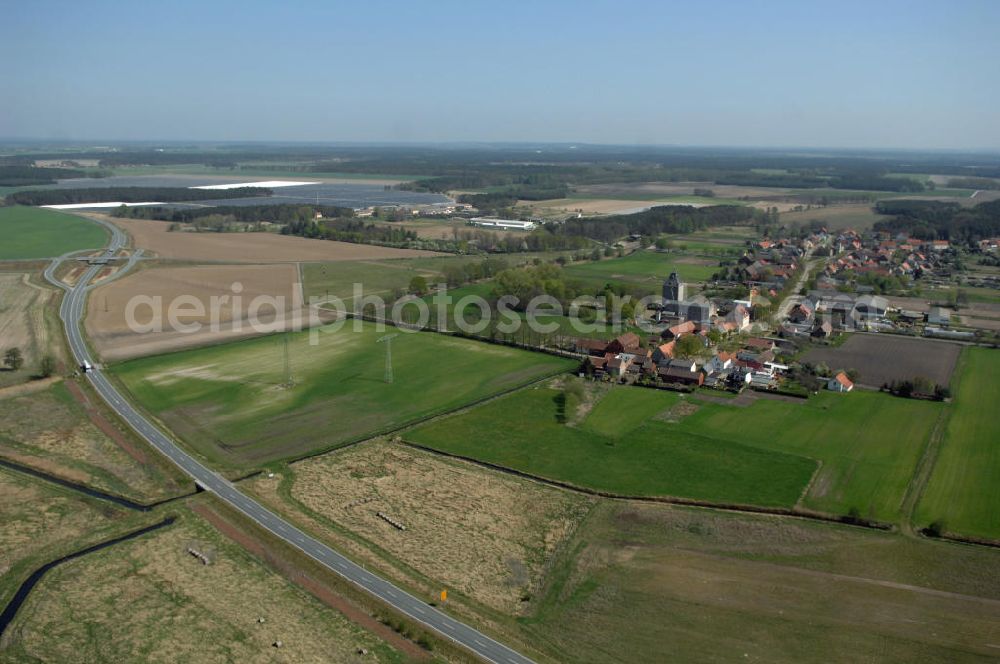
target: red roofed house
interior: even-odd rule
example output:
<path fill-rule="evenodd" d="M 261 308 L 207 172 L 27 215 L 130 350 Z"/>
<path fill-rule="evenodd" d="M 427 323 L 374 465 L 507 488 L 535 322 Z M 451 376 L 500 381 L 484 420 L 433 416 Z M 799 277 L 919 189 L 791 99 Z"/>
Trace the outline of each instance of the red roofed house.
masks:
<path fill-rule="evenodd" d="M 853 382 L 848 378 L 844 372 L 840 372 L 828 381 L 827 389 L 837 392 L 850 392 L 854 386 Z"/>
<path fill-rule="evenodd" d="M 675 341 L 673 340 L 660 345 L 653 351 L 652 359 L 658 363 L 673 358 L 674 354 Z"/>
<path fill-rule="evenodd" d="M 610 353 L 620 353 L 624 352 L 633 353 L 639 350 L 640 346 L 640 338 L 634 333 L 629 332 L 621 335 L 607 344 L 606 351 Z"/>
<path fill-rule="evenodd" d="M 665 339 L 674 339 L 678 338 L 684 334 L 689 334 L 694 332 L 696 328 L 696 324 L 692 321 L 686 321 L 668 328 L 660 335 Z"/>

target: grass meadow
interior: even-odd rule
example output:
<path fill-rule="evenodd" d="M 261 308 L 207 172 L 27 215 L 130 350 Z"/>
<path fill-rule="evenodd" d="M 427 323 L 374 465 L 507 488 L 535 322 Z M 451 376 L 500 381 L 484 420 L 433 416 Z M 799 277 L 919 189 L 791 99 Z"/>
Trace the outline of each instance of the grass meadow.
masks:
<path fill-rule="evenodd" d="M 994 601 L 1000 597 L 1000 577 L 995 572 L 999 552 L 981 547 L 961 546 L 812 521 L 623 501 L 602 501 L 590 514 L 549 573 L 549 584 L 533 603 L 534 614 L 519 620 L 525 642 L 536 644 L 558 660 L 588 663 L 663 661 L 809 663 L 837 661 L 922 662 L 969 662 L 995 659 L 995 636 L 999 621 Z"/>
<path fill-rule="evenodd" d="M 4 239 L 0 246 L 0 260 L 15 259 L 32 259 L 54 257 L 76 250 L 101 248 L 106 242 L 107 233 L 98 225 L 79 217 L 51 210 L 20 206 L 0 207 L 0 232 Z"/>
<path fill-rule="evenodd" d="M 561 391 L 547 387 L 536 387 L 499 399 L 468 412 L 430 423 L 406 434 L 408 440 L 440 450 L 478 459 L 543 477 L 598 490 L 630 495 L 683 497 L 711 501 L 789 507 L 795 503 L 816 468 L 815 460 L 743 445 L 737 442 L 710 438 L 648 417 L 653 410 L 667 410 L 681 399 L 676 393 L 660 392 L 649 404 L 641 388 L 617 388 L 611 392 L 634 393 L 645 402 L 640 407 L 641 419 L 615 405 L 612 417 L 633 429 L 626 435 L 608 435 L 601 410 L 595 410 L 579 428 L 561 424 L 558 401 Z"/>
<path fill-rule="evenodd" d="M 588 282 L 600 282 L 615 281 L 644 285 L 657 284 L 668 277 L 670 273 L 677 272 L 684 281 L 691 282 L 708 280 L 718 269 L 718 258 L 672 253 L 661 253 L 647 250 L 638 252 L 619 258 L 613 258 L 600 261 L 569 265 L 565 268 L 566 276 Z"/>
<path fill-rule="evenodd" d="M 724 502 L 789 507 L 795 505 L 835 514 L 848 514 L 854 507 L 863 516 L 888 521 L 898 520 L 902 500 L 942 404 L 902 400 L 877 393 L 821 394 L 804 403 L 761 399 L 748 407 L 702 402 L 674 393 L 616 386 L 604 396 L 577 427 L 560 423 L 556 389 L 537 388 L 512 395 L 461 414 L 419 427 L 405 435 L 408 439 L 430 447 L 589 488 L 630 495 L 658 495 Z M 485 430 L 495 432 L 487 438 L 475 433 Z"/>
<path fill-rule="evenodd" d="M 1000 540 L 1000 424 L 993 410 L 1000 401 L 1000 352 L 992 349 L 970 347 L 963 351 L 956 374 L 957 388 L 934 469 L 917 510 L 917 521 L 927 524 L 934 520 L 943 520 L 946 530 L 960 534 Z"/>
<path fill-rule="evenodd" d="M 129 361 L 113 367 L 113 372 L 143 406 L 211 461 L 239 468 L 297 456 L 354 440 L 530 382 L 540 377 L 572 368 L 574 362 L 551 356 L 431 333 L 399 333 L 392 341 L 393 384 L 383 381 L 387 345 L 377 342 L 383 335 L 374 324 L 361 324 L 358 332 L 350 321 L 337 331 L 330 327 L 318 329 L 318 344 L 310 345 L 310 332 L 272 336 Z M 285 365 L 286 341 L 292 383 L 289 387 Z"/>

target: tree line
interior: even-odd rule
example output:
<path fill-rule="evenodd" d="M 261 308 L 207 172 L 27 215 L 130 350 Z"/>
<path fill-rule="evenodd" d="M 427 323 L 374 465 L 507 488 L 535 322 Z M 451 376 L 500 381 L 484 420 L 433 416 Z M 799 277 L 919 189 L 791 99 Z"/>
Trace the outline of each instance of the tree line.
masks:
<path fill-rule="evenodd" d="M 934 201 L 903 200 L 899 201 L 880 201 L 875 208 L 876 212 L 891 218 L 876 222 L 873 228 L 877 231 L 885 231 L 895 234 L 904 232 L 915 238 L 926 240 L 940 239 L 958 243 L 974 244 L 980 240 L 1000 236 L 1000 200 L 985 202 L 970 208 L 964 208 L 957 203 Z"/>
<path fill-rule="evenodd" d="M 690 206 L 658 206 L 633 214 L 581 218 L 568 220 L 559 227 L 559 232 L 565 235 L 585 237 L 604 242 L 612 242 L 618 238 L 632 234 L 654 237 L 664 233 L 685 234 L 713 226 L 740 225 L 748 224 L 765 215 L 763 211 L 746 206 L 721 205 L 697 208 Z"/>
<path fill-rule="evenodd" d="M 81 203 L 111 202 L 115 201 L 130 202 L 180 202 L 272 196 L 272 190 L 259 187 L 242 187 L 233 189 L 215 190 L 193 189 L 181 187 L 100 187 L 98 188 L 31 190 L 9 194 L 6 198 L 8 203 L 34 206 Z"/>
<path fill-rule="evenodd" d="M 121 217 L 160 220 L 179 223 L 192 223 L 200 219 L 215 215 L 220 215 L 241 223 L 251 223 L 264 221 L 281 224 L 295 222 L 313 221 L 318 213 L 324 218 L 349 218 L 354 216 L 354 208 L 326 205 L 262 204 L 252 205 L 216 206 L 204 208 L 172 208 L 156 206 L 124 207 L 114 210 L 113 215 Z"/>
<path fill-rule="evenodd" d="M 56 168 L 14 165 L 0 165 L 0 186 L 28 186 L 54 184 L 60 179 L 85 178 L 96 178 L 111 175 L 106 171 L 87 171 L 70 168 Z"/>

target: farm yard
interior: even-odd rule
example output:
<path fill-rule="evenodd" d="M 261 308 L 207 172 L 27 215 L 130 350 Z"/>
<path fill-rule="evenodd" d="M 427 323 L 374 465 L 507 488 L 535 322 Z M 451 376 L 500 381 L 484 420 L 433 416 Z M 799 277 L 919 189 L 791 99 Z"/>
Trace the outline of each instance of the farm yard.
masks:
<path fill-rule="evenodd" d="M 401 662 L 404 656 L 339 613 L 288 582 L 186 509 L 174 525 L 68 562 L 51 570 L 33 590 L 10 628 L 11 636 L 2 652 L 5 659 L 13 657 L 19 661 L 93 662 L 98 661 L 141 661 L 256 662 L 358 662 L 360 647 L 369 651 L 368 661 Z M 205 553 L 211 564 L 205 565 L 188 552 L 189 546 Z M 277 639 L 283 643 L 280 652 L 272 645 Z M 234 602 L 233 590 L 239 588 L 239 600 Z"/>
<path fill-rule="evenodd" d="M 308 323 L 308 314 L 300 304 L 299 273 L 294 264 L 179 266 L 145 264 L 141 269 L 122 278 L 99 286 L 91 292 L 84 326 L 95 348 L 105 361 L 113 361 L 213 343 L 261 333 L 250 325 L 251 304 L 259 297 L 261 305 L 255 318 L 264 332 L 282 329 L 282 322 L 291 327 L 296 316 L 302 316 L 303 326 Z M 135 322 L 149 324 L 158 314 L 164 329 L 156 331 L 135 331 L 130 326 L 127 317 L 129 301 L 136 297 L 159 298 L 160 306 L 139 306 L 134 313 Z M 168 322 L 172 304 L 180 298 L 188 300 L 180 311 L 186 312 L 200 302 L 202 315 L 182 315 L 179 319 L 183 325 L 199 324 L 202 330 L 187 332 L 173 329 Z M 219 298 L 217 330 L 211 330 L 213 298 Z M 239 312 L 234 305 L 237 290 L 240 299 Z M 280 317 L 276 311 L 276 303 L 280 303 Z"/>
<path fill-rule="evenodd" d="M 272 336 L 134 360 L 113 366 L 112 370 L 134 397 L 195 449 L 212 460 L 229 466 L 245 467 L 301 455 L 354 440 L 515 387 L 575 365 L 570 360 L 432 333 L 402 333 L 392 340 L 393 384 L 383 381 L 386 345 L 377 341 L 384 335 L 374 324 L 349 321 L 340 328 L 332 326 L 299 333 Z"/>
<path fill-rule="evenodd" d="M 807 521 L 621 501 L 600 501 L 549 573 L 549 582 L 532 615 L 520 621 L 524 642 L 538 643 L 559 659 L 592 663 L 650 661 L 662 658 L 667 643 L 671 658 L 681 661 L 756 661 L 793 663 L 866 660 L 894 662 L 931 661 L 986 661 L 995 656 L 994 637 L 999 627 L 1000 588 L 994 551 L 905 538 L 895 535 Z"/>
<path fill-rule="evenodd" d="M 0 260 L 49 258 L 59 256 L 72 251 L 99 248 L 106 244 L 107 232 L 98 225 L 76 216 L 45 209 L 19 206 L 0 207 L 0 231 L 4 239 L 0 247 Z"/>
<path fill-rule="evenodd" d="M 961 358 L 957 376 L 957 387 L 937 459 L 917 512 L 919 521 L 924 524 L 937 520 L 943 521 L 944 530 L 962 535 L 1000 540 L 1000 436 L 1000 428 L 995 409 L 1000 400 L 1000 353 L 994 349 L 966 348 Z"/>
<path fill-rule="evenodd" d="M 406 432 L 406 439 L 425 446 L 579 486 L 626 495 L 667 496 L 723 503 L 740 503 L 774 507 L 796 506 L 841 515 L 855 509 L 863 517 L 895 522 L 899 518 L 901 501 L 942 405 L 898 399 L 886 395 L 858 392 L 848 395 L 823 394 L 806 402 L 758 399 L 748 407 L 705 402 L 673 393 L 626 387 L 613 387 L 577 426 L 560 423 L 559 390 L 539 386 Z M 486 430 L 500 432 L 486 439 L 475 432 Z"/>
<path fill-rule="evenodd" d="M 261 477 L 254 480 L 251 488 L 272 502 L 272 507 L 293 516 L 307 512 L 319 525 L 330 536 L 334 527 L 347 529 L 382 553 L 386 561 L 405 561 L 399 572 L 405 574 L 410 570 L 449 588 L 456 602 L 459 595 L 511 615 L 521 614 L 531 606 L 523 599 L 539 592 L 547 565 L 590 508 L 592 499 L 487 470 L 466 462 L 448 459 L 403 445 L 376 440 L 296 463 L 282 470 L 281 490 L 272 491 L 275 480 Z M 387 514 L 406 527 L 400 532 L 376 514 Z"/>
<path fill-rule="evenodd" d="M 895 380 L 909 380 L 919 376 L 927 377 L 936 384 L 948 385 L 963 346 L 954 343 L 886 334 L 852 334 L 840 347 L 824 347 L 811 349 L 803 356 L 803 360 L 814 364 L 825 363 L 834 371 L 855 368 L 859 373 L 858 383 L 869 387 L 878 388 Z"/>

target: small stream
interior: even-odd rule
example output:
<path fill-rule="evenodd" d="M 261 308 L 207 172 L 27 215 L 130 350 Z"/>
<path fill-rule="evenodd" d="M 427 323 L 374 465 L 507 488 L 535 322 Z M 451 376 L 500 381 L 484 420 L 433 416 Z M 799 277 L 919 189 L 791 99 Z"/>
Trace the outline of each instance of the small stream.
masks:
<path fill-rule="evenodd" d="M 171 516 L 155 524 L 91 546 L 47 563 L 36 569 L 18 589 L 11 600 L 0 615 L 0 637 L 15 617 L 17 612 L 35 586 L 49 570 L 67 561 L 72 560 L 97 551 L 121 542 L 129 540 L 170 525 L 175 521 L 175 517 Z"/>
<path fill-rule="evenodd" d="M 0 458 L 0 467 L 6 468 L 21 473 L 64 487 L 100 500 L 111 502 L 121 507 L 135 511 L 148 512 L 156 507 L 194 494 L 195 492 L 165 499 L 154 503 L 146 504 L 138 503 L 117 495 L 104 492 L 79 483 L 73 482 L 21 464 Z"/>

